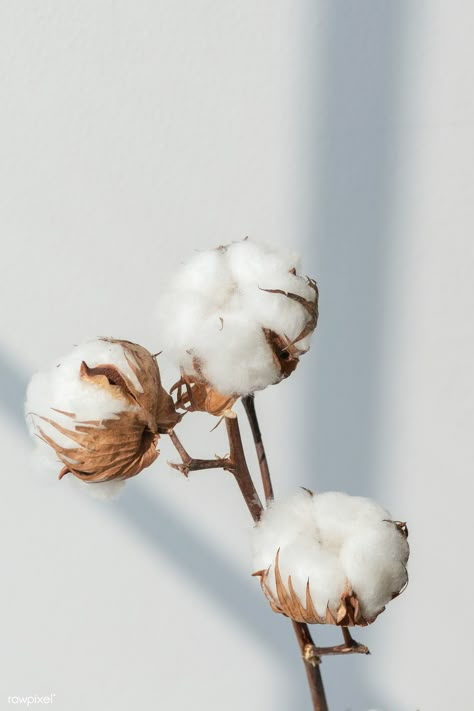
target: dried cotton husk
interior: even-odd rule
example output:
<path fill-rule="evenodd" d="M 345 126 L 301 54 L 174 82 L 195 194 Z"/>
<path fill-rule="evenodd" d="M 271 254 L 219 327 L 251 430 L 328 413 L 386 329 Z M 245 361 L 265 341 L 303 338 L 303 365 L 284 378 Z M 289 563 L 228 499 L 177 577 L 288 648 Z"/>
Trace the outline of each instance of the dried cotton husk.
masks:
<path fill-rule="evenodd" d="M 118 344 L 123 350 L 125 360 L 136 379 L 135 381 L 122 369 L 112 362 L 89 367 L 85 360 L 80 363 L 79 376 L 82 382 L 94 388 L 99 388 L 112 399 L 119 401 L 118 413 L 104 419 L 78 420 L 75 413 L 53 408 L 61 417 L 57 419 L 33 412 L 33 419 L 49 423 L 48 431 L 39 422 L 36 428 L 38 436 L 53 449 L 64 466 L 59 474 L 59 479 L 69 472 L 79 479 L 89 482 L 101 482 L 117 479 L 126 479 L 136 475 L 158 458 L 157 444 L 160 433 L 166 432 L 178 422 L 180 417 L 175 410 L 172 399 L 162 385 L 158 366 L 154 357 L 142 346 L 127 341 L 115 339 L 99 339 L 112 344 Z M 70 439 L 76 446 L 66 444 Z"/>

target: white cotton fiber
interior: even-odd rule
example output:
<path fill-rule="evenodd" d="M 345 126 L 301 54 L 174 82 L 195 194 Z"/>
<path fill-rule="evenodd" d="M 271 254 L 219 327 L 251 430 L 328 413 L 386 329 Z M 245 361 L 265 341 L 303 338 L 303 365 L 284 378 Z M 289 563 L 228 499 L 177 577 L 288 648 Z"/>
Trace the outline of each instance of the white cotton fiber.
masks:
<path fill-rule="evenodd" d="M 335 614 L 340 604 L 341 592 L 345 588 L 346 578 L 337 557 L 322 546 L 315 546 L 313 541 L 301 534 L 296 540 L 281 549 L 279 557 L 279 566 L 284 584 L 288 586 L 288 577 L 291 576 L 293 587 L 299 598 L 305 603 L 307 582 L 309 582 L 312 600 L 317 612 L 321 616 L 325 616 L 327 607 Z M 274 584 L 274 567 L 271 577 L 274 592 L 276 592 Z"/>
<path fill-rule="evenodd" d="M 298 265 L 298 257 L 292 253 L 280 251 L 245 240 L 212 250 L 197 253 L 173 275 L 168 291 L 161 298 L 158 313 L 161 341 L 166 344 L 166 349 L 188 376 L 208 383 L 223 394 L 246 394 L 280 381 L 285 375 L 268 341 L 268 332 L 278 335 L 286 345 L 295 343 L 293 354 L 295 360 L 309 348 L 310 334 L 298 339 L 310 322 L 309 331 L 314 328 L 308 308 L 294 299 L 280 293 L 273 293 L 265 290 L 279 290 L 293 294 L 314 305 L 316 300 L 316 292 L 303 277 L 292 273 Z"/>
<path fill-rule="evenodd" d="M 405 585 L 407 581 L 406 565 L 409 553 L 408 543 L 393 523 L 380 521 L 372 524 L 365 523 L 344 542 L 340 554 L 340 560 L 345 574 L 350 581 L 353 590 L 360 600 L 362 613 L 366 618 L 371 618 L 378 614 L 383 608 Z"/>
<path fill-rule="evenodd" d="M 35 415 L 57 418 L 58 414 L 55 410 L 73 413 L 76 421 L 100 420 L 109 418 L 127 409 L 134 409 L 122 400 L 112 397 L 109 392 L 85 380 L 80 377 L 80 366 L 83 361 L 91 368 L 101 364 L 113 364 L 130 380 L 137 389 L 142 390 L 135 374 L 126 360 L 122 347 L 117 344 L 97 339 L 75 347 L 72 352 L 61 358 L 48 370 L 34 374 L 27 388 L 25 409 L 30 432 L 35 433 L 38 422 Z M 63 418 L 62 422 L 71 422 L 70 418 Z"/>
<path fill-rule="evenodd" d="M 352 496 L 342 492 L 327 492 L 313 497 L 314 517 L 319 523 L 319 532 L 321 544 L 328 549 L 332 548 L 339 551 L 343 542 L 351 535 L 358 530 L 363 522 L 378 522 L 384 519 L 391 519 L 390 514 L 375 501 L 364 497 Z"/>
<path fill-rule="evenodd" d="M 309 531 L 313 526 L 314 520 L 312 512 L 312 499 L 305 490 L 301 489 L 289 498 L 272 501 L 265 512 L 259 525 L 255 527 L 253 534 L 253 548 L 254 556 L 253 560 L 255 570 L 265 569 L 274 563 L 275 551 L 279 549 L 283 550 L 301 536 L 307 536 Z"/>
<path fill-rule="evenodd" d="M 363 617 L 369 621 L 375 618 L 392 598 L 401 591 L 407 581 L 406 566 L 409 550 L 406 538 L 385 509 L 371 499 L 351 496 L 340 492 L 330 492 L 314 495 L 303 489 L 288 498 L 272 502 L 254 531 L 254 569 L 268 571 L 265 581 L 272 593 L 276 595 L 275 568 L 277 552 L 279 567 L 283 583 L 288 590 L 288 575 L 302 605 L 306 605 L 306 586 L 309 579 L 311 597 L 318 615 L 324 618 L 327 606 L 335 616 L 344 595 L 352 591 L 359 600 Z"/>

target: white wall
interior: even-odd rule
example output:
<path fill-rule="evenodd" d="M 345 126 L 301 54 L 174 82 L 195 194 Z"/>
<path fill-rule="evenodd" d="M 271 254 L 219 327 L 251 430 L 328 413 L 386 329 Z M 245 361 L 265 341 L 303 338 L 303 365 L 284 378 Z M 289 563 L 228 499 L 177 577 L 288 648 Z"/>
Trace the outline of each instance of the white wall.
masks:
<path fill-rule="evenodd" d="M 4 0 L 0 5 L 0 227 L 1 231 L 0 396 L 4 491 L 1 503 L 1 561 L 0 708 L 9 708 L 7 696 L 54 692 L 57 711 L 146 709 L 307 709 L 304 675 L 287 622 L 269 612 L 248 570 L 247 515 L 226 475 L 206 472 L 184 481 L 165 465 L 173 453 L 165 441 L 157 464 L 129 484 L 120 500 L 104 505 L 82 496 L 64 481 L 45 484 L 30 472 L 29 447 L 22 422 L 23 391 L 28 376 L 86 337 L 101 334 L 129 338 L 158 351 L 162 347 L 151 314 L 161 282 L 187 252 L 246 236 L 298 247 L 321 287 L 321 319 L 315 344 L 292 379 L 258 397 L 277 490 L 284 492 L 298 484 L 374 495 L 409 524 L 412 549 L 410 589 L 374 625 L 357 636 L 372 648 L 372 658 L 327 659 L 322 665 L 332 709 L 400 711 L 466 709 L 471 706 L 470 671 L 473 662 L 470 558 L 473 433 L 472 248 L 474 155 L 474 54 L 472 43 L 474 8 L 467 2 L 428 1 L 194 2 Z M 221 432 L 210 434 L 207 420 L 185 427 L 188 447 L 199 456 L 225 449 Z M 320 641 L 336 640 L 337 630 L 315 630 Z"/>

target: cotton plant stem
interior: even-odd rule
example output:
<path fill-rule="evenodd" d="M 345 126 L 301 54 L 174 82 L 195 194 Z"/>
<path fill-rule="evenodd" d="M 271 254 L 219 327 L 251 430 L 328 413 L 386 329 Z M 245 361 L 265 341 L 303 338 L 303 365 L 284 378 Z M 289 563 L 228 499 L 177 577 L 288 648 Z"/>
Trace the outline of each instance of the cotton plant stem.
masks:
<path fill-rule="evenodd" d="M 254 521 L 258 522 L 264 510 L 252 480 L 247 464 L 241 438 L 240 429 L 237 417 L 225 417 L 230 452 L 227 457 L 217 457 L 213 460 L 195 459 L 190 456 L 173 430 L 167 432 L 182 460 L 182 464 L 170 464 L 187 475 L 192 471 L 215 468 L 221 468 L 231 472 L 235 478 Z M 314 711 L 328 711 L 328 707 L 319 665 L 323 655 L 343 655 L 357 653 L 369 654 L 369 649 L 353 640 L 347 627 L 343 627 L 344 644 L 330 647 L 316 647 L 307 624 L 293 621 L 292 622 L 305 668 Z M 270 474 L 254 404 L 253 397 L 249 408 L 245 408 L 251 425 L 255 443 L 259 443 L 263 457 L 259 459 L 259 463 L 264 462 L 264 467 L 261 466 L 262 480 L 268 480 L 267 490 L 273 493 Z M 252 427 L 252 420 L 256 426 Z"/>
<path fill-rule="evenodd" d="M 239 423 L 237 417 L 226 417 L 225 420 L 230 449 L 230 455 L 231 465 L 230 470 L 234 475 L 254 521 L 255 522 L 259 521 L 264 509 L 254 485 L 246 461 L 240 433 Z"/>
<path fill-rule="evenodd" d="M 238 421 L 236 417 L 230 418 L 226 417 L 225 420 L 230 449 L 230 454 L 226 457 L 220 457 L 210 460 L 192 458 L 188 453 L 173 430 L 168 431 L 170 438 L 182 460 L 180 464 L 169 463 L 171 467 L 175 468 L 187 476 L 192 471 L 208 469 L 221 468 L 232 473 L 238 485 L 252 517 L 255 522 L 259 521 L 263 510 L 263 506 L 253 483 L 246 461 L 242 443 Z"/>
<path fill-rule="evenodd" d="M 292 621 L 294 630 L 300 647 L 305 668 L 314 711 L 328 711 L 327 703 L 319 665 L 320 661 L 319 655 L 309 653 L 316 649 L 307 624 Z M 254 394 L 242 398 L 253 436 L 260 468 L 267 504 L 273 497 L 273 489 L 270 472 L 255 407 Z"/>
<path fill-rule="evenodd" d="M 254 399 L 255 401 L 254 393 L 246 396 L 242 397 L 242 402 L 248 418 L 254 441 L 259 465 L 265 498 L 267 503 L 274 498 L 273 490 L 268 463 L 264 447 L 258 420 L 256 413 Z"/>
<path fill-rule="evenodd" d="M 292 623 L 304 663 L 314 711 L 329 711 L 319 665 L 320 661 L 319 656 L 313 653 L 315 648 L 308 626 L 305 624 L 292 620 Z"/>

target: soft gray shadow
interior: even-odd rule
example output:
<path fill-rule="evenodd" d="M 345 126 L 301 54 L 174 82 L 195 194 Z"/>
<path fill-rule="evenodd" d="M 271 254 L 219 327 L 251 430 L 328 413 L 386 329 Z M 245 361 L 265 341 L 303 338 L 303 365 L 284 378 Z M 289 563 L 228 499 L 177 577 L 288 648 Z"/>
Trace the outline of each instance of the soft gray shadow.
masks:
<path fill-rule="evenodd" d="M 311 111 L 317 130 L 304 134 L 305 150 L 310 156 L 307 178 L 309 186 L 317 186 L 307 201 L 307 241 L 304 261 L 308 272 L 317 278 L 320 288 L 320 320 L 313 350 L 314 373 L 304 382 L 305 426 L 301 434 L 301 446 L 313 468 L 317 489 L 340 489 L 353 493 L 371 495 L 375 478 L 374 460 L 379 408 L 379 369 L 383 331 L 389 326 L 385 321 L 386 282 L 390 274 L 390 258 L 393 242 L 392 218 L 396 208 L 399 92 L 404 43 L 407 30 L 405 2 L 354 2 L 331 0 L 315 23 L 301 30 L 313 48 L 308 76 L 309 92 L 316 76 L 323 77 L 323 90 L 315 95 Z M 378 698 L 369 684 L 367 659 L 355 663 L 352 659 L 329 665 L 325 677 L 331 708 L 356 710 L 376 707 L 389 711 L 390 700 Z M 344 665 L 344 684 L 339 680 Z"/>
<path fill-rule="evenodd" d="M 287 662 L 291 652 L 284 640 L 284 632 L 273 624 L 274 615 L 269 609 L 264 599 L 254 594 L 258 584 L 256 580 L 239 573 L 231 566 L 227 560 L 200 535 L 199 530 L 190 526 L 163 502 L 155 500 L 152 503 L 138 485 L 128 487 L 120 498 L 107 504 L 108 508 L 127 520 L 141 534 L 148 544 L 160 552 L 160 556 L 164 553 L 172 564 L 179 566 L 192 581 L 239 625 L 243 625 L 253 636 L 266 645 L 273 656 L 278 656 L 283 663 Z"/>
<path fill-rule="evenodd" d="M 12 419 L 17 427 L 23 431 L 26 436 L 27 431 L 24 414 L 24 407 L 25 391 L 27 386 L 28 380 L 25 374 L 18 369 L 18 365 L 14 363 L 13 359 L 0 349 L 0 409 L 4 410 Z"/>

